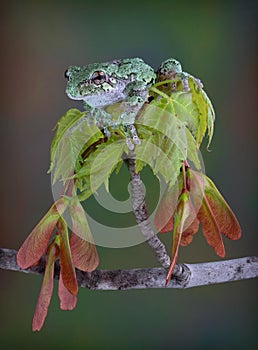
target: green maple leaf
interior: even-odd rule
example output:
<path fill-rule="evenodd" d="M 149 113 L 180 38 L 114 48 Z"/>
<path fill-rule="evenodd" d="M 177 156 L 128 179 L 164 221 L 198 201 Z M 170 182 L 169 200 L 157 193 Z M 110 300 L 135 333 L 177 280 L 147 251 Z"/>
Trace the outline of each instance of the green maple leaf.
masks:
<path fill-rule="evenodd" d="M 141 139 L 141 144 L 137 146 L 135 151 L 136 155 L 136 172 L 140 172 L 147 163 L 151 168 L 156 176 L 159 172 L 162 175 L 166 182 L 172 186 L 177 178 L 183 160 L 187 158 L 187 141 L 185 131 L 185 125 L 169 111 L 170 109 L 170 101 L 163 99 L 158 101 L 154 101 L 145 109 L 136 122 L 137 131 Z"/>
<path fill-rule="evenodd" d="M 160 95 L 165 102 L 166 106 L 165 110 L 184 123 L 195 139 L 198 148 L 199 147 L 206 132 L 208 135 L 208 147 L 210 143 L 213 135 L 214 127 L 215 113 L 211 102 L 204 90 L 197 87 L 193 78 L 189 76 L 188 80 L 190 92 L 180 91 L 173 92 L 169 95 L 163 92 L 162 89 L 169 81 L 165 82 L 160 82 L 153 86 L 150 90 L 154 92 L 156 97 Z M 164 105 L 164 101 L 161 105 Z"/>
<path fill-rule="evenodd" d="M 57 130 L 51 145 L 50 158 L 50 167 L 49 172 L 54 171 L 53 178 L 53 184 L 59 179 L 64 181 L 75 171 L 80 170 L 81 155 L 86 148 L 95 142 L 104 137 L 100 130 L 94 125 L 89 126 L 86 120 L 83 120 L 86 114 L 76 109 L 71 109 L 66 112 L 64 116 L 62 116 L 57 124 Z"/>
<path fill-rule="evenodd" d="M 80 200 L 84 200 L 89 197 L 92 193 L 96 192 L 101 185 L 105 183 L 106 190 L 109 191 L 109 178 L 112 173 L 115 169 L 120 169 L 117 167 L 121 161 L 123 153 L 127 151 L 127 147 L 125 141 L 125 139 L 117 140 L 111 137 L 106 143 L 102 143 L 97 146 L 88 156 L 78 172 L 76 172 L 72 178 L 79 182 L 79 188 L 82 193 L 79 196 Z"/>

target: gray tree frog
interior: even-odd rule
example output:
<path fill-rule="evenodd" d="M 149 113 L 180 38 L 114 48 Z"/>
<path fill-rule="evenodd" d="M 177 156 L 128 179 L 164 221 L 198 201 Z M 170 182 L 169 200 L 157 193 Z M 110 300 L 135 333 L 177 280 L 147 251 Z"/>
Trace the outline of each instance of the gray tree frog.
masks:
<path fill-rule="evenodd" d="M 158 81 L 170 79 L 176 79 L 181 80 L 185 91 L 189 91 L 187 73 L 182 72 L 182 68 L 179 62 L 174 59 L 170 59 L 163 62 L 156 73 L 151 66 L 147 64 L 140 58 L 132 58 L 128 59 L 115 60 L 104 63 L 95 63 L 80 67 L 78 66 L 71 66 L 65 71 L 65 76 L 68 80 L 66 90 L 67 95 L 73 100 L 84 100 L 84 107 L 87 112 L 87 116 L 88 122 L 92 121 L 98 126 L 104 129 L 107 136 L 110 136 L 107 127 L 117 127 L 122 124 L 126 137 L 126 142 L 129 149 L 133 150 L 135 146 L 140 143 L 134 124 L 137 114 L 149 97 L 148 91 L 153 84 Z M 116 121 L 112 120 L 112 116 L 106 112 L 105 107 L 122 101 L 123 105 L 123 111 Z"/>

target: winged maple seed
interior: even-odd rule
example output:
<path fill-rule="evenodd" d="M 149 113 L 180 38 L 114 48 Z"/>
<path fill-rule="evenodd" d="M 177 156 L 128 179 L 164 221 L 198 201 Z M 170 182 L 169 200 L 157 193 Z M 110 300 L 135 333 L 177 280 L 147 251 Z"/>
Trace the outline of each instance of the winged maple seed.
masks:
<path fill-rule="evenodd" d="M 172 242 L 171 261 L 166 280 L 167 284 L 173 272 L 178 256 L 179 245 L 185 246 L 191 243 L 194 234 L 198 232 L 200 224 L 204 235 L 209 245 L 212 246 L 218 256 L 225 257 L 225 250 L 222 238 L 222 234 L 232 240 L 236 240 L 240 238 L 241 234 L 241 228 L 234 214 L 212 181 L 205 175 L 190 168 L 183 165 L 185 172 L 185 179 L 183 170 L 180 175 L 179 184 L 179 196 L 175 199 L 175 190 L 167 190 L 164 195 L 155 215 L 154 224 L 161 234 L 172 230 Z M 176 200 L 176 205 L 175 210 L 171 211 L 171 209 Z"/>
<path fill-rule="evenodd" d="M 88 230 L 87 222 L 83 208 L 77 199 L 63 196 L 54 203 L 45 215 L 32 231 L 19 250 L 17 254 L 17 262 L 20 267 L 24 269 L 28 268 L 37 263 L 42 256 L 46 253 L 46 264 L 44 276 L 33 319 L 32 326 L 33 331 L 40 330 L 42 327 L 47 314 L 53 290 L 54 267 L 56 259 L 60 258 L 60 275 L 58 287 L 58 294 L 60 302 L 60 308 L 63 310 L 71 310 L 76 306 L 78 287 L 75 270 L 75 267 L 83 271 L 91 272 L 98 266 L 99 260 L 95 245 L 89 241 L 83 238 Z M 62 215 L 69 206 L 72 223 L 72 231 L 69 239 L 67 225 Z M 50 241 L 54 232 L 54 236 L 51 243 Z M 81 235 L 84 231 L 84 236 Z"/>

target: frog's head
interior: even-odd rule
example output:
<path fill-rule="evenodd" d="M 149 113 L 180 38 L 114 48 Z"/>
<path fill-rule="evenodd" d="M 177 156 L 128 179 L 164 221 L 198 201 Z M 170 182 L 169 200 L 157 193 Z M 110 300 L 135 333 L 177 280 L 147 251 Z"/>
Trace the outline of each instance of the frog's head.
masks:
<path fill-rule="evenodd" d="M 83 67 L 71 66 L 65 71 L 65 76 L 68 80 L 66 90 L 68 97 L 75 100 L 83 100 L 93 107 L 101 107 L 118 101 L 123 98 L 123 93 L 126 83 L 122 80 L 117 79 L 115 72 L 117 65 L 113 64 L 113 68 L 109 63 L 103 64 L 94 63 Z"/>
<path fill-rule="evenodd" d="M 177 59 L 170 58 L 162 63 L 158 69 L 158 74 L 164 76 L 172 76 L 176 74 L 177 73 L 181 73 L 182 71 L 182 67 L 179 61 L 175 60 Z"/>

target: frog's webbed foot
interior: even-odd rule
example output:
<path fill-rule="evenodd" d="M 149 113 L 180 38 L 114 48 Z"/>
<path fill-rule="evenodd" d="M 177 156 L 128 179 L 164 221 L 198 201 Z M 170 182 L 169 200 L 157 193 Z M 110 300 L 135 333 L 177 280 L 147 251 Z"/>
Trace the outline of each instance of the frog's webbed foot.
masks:
<path fill-rule="evenodd" d="M 196 78 L 188 73 L 182 72 L 177 74 L 178 78 L 181 80 L 183 88 L 183 91 L 187 92 L 191 91 L 190 90 L 188 79 L 191 78 L 195 81 L 194 82 L 198 89 L 202 89 L 203 87 L 203 85 L 200 79 Z"/>
<path fill-rule="evenodd" d="M 138 136 L 135 126 L 132 124 L 130 125 L 128 125 L 128 129 L 129 129 L 132 136 L 133 143 L 136 145 L 139 145 L 141 142 Z"/>
<path fill-rule="evenodd" d="M 187 73 L 181 72 L 182 73 L 177 73 L 177 75 L 176 75 L 178 79 L 182 82 L 183 91 L 188 92 L 190 91 L 190 89 L 188 81 L 189 75 Z"/>
<path fill-rule="evenodd" d="M 100 128 L 104 128 L 110 125 L 111 125 L 111 119 L 112 119 L 111 115 L 104 110 L 100 108 L 94 108 L 94 112 L 92 113 L 95 124 L 97 126 Z"/>
<path fill-rule="evenodd" d="M 199 78 L 195 78 L 193 75 L 192 77 L 194 80 L 199 89 L 202 89 L 204 86 L 200 79 Z"/>
<path fill-rule="evenodd" d="M 135 126 L 132 124 L 128 125 L 123 125 L 123 129 L 126 136 L 126 143 L 129 149 L 130 150 L 134 150 L 135 146 L 135 145 L 139 145 L 141 142 L 137 134 L 137 132 Z"/>
<path fill-rule="evenodd" d="M 188 80 L 189 79 L 185 78 L 183 80 L 182 78 L 183 91 L 188 92 L 190 91 L 189 82 L 188 84 Z"/>
<path fill-rule="evenodd" d="M 84 107 L 87 114 L 87 119 L 89 127 L 90 126 L 94 124 L 98 127 L 101 128 L 105 128 L 110 125 L 111 125 L 111 122 L 112 116 L 103 109 L 89 106 L 87 103 L 84 103 Z"/>

